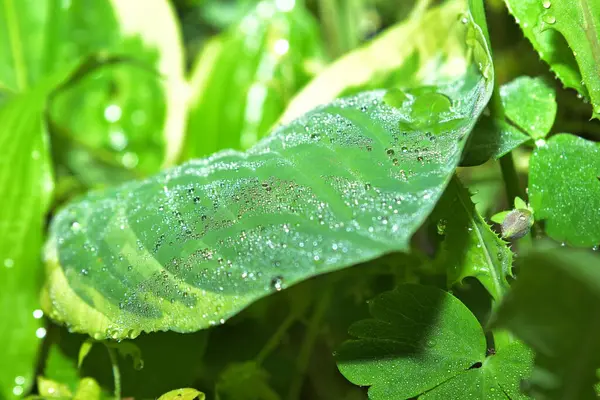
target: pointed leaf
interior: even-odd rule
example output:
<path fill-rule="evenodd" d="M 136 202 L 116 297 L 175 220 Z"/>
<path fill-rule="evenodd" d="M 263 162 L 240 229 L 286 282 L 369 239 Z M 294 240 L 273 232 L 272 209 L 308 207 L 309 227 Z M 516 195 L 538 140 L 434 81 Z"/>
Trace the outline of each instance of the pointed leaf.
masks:
<path fill-rule="evenodd" d="M 98 338 L 136 336 L 141 331 L 167 330 L 192 331 L 222 322 L 253 301 L 311 276 L 356 264 L 395 250 L 407 250 L 410 238 L 431 211 L 455 169 L 468 134 L 490 95 L 490 82 L 473 70 L 466 80 L 438 88 L 424 88 L 407 93 L 407 100 L 399 110 L 383 103 L 384 91 L 368 92 L 317 109 L 281 129 L 246 153 L 228 151 L 175 168 L 146 181 L 134 182 L 109 191 L 93 193 L 63 210 L 53 222 L 47 248 L 48 282 L 43 302 L 53 318 L 69 323 L 73 330 L 87 332 Z M 419 98 L 434 96 L 446 96 L 453 106 L 433 119 L 426 107 L 421 109 Z"/>
<path fill-rule="evenodd" d="M 545 220 L 545 228 L 547 235 L 558 241 L 565 242 L 575 246 L 591 247 L 600 244 L 600 174 L 600 144 L 568 134 L 561 134 L 552 137 L 534 151 L 530 161 L 529 192 L 531 206 L 535 213 L 536 220 Z"/>
<path fill-rule="evenodd" d="M 470 195 L 456 177 L 451 182 L 439 203 L 433 216 L 438 224 L 438 233 L 443 234 L 444 238 L 441 252 L 436 262 L 445 267 L 449 286 L 460 284 L 466 277 L 474 277 L 478 279 L 491 295 L 494 300 L 499 301 L 503 295 L 509 288 L 508 277 L 512 276 L 512 253 L 505 242 L 495 233 L 477 211 Z"/>

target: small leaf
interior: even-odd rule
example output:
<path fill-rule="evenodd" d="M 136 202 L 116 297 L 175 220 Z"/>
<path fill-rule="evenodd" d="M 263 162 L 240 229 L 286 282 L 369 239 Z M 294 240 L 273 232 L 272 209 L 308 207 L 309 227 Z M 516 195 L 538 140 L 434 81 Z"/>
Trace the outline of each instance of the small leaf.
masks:
<path fill-rule="evenodd" d="M 554 91 L 542 78 L 533 78 L 522 76 L 505 85 L 500 88 L 500 94 L 507 118 L 528 134 L 534 139 L 544 139 L 553 126 L 557 110 L 556 96 Z"/>
<path fill-rule="evenodd" d="M 545 220 L 545 228 L 547 235 L 558 241 L 567 243 L 574 246 L 591 247 L 600 244 L 600 179 L 600 144 L 568 134 L 560 134 L 550 138 L 546 143 L 535 150 L 530 161 L 529 190 L 530 204 L 535 213 L 536 220 Z"/>
<path fill-rule="evenodd" d="M 162 395 L 157 399 L 159 400 L 205 400 L 205 394 L 193 388 L 183 388 L 174 390 L 173 390 Z"/>
<path fill-rule="evenodd" d="M 532 355 L 524 346 L 516 341 L 486 358 L 486 341 L 482 327 L 468 308 L 452 295 L 437 288 L 405 284 L 390 292 L 382 293 L 369 304 L 374 319 L 359 321 L 350 328 L 350 334 L 358 338 L 344 343 L 336 355 L 339 371 L 353 383 L 362 386 L 369 386 L 369 400 L 391 400 L 406 399 L 425 394 L 422 398 L 439 399 L 465 398 L 494 399 L 525 398 L 517 393 L 518 382 L 527 375 L 530 367 Z"/>
<path fill-rule="evenodd" d="M 141 370 L 144 366 L 144 362 L 142 358 L 142 354 L 140 349 L 134 342 L 128 341 L 122 341 L 120 342 L 104 342 L 105 346 L 116 349 L 121 356 L 125 358 L 128 356 L 131 357 L 133 364 L 133 368 L 137 370 Z"/>
<path fill-rule="evenodd" d="M 518 278 L 513 285 L 512 290 L 505 298 L 498 311 L 495 325 L 509 329 L 533 349 L 536 353 L 535 368 L 527 385 L 532 396 L 542 399 L 597 399 L 593 386 L 599 381 L 596 371 L 600 364 L 600 258 L 589 251 L 543 247 L 521 259 L 522 267 Z"/>
<path fill-rule="evenodd" d="M 510 211 L 502 211 L 492 216 L 491 219 L 494 222 L 499 224 L 503 224 L 502 223 Z"/>
<path fill-rule="evenodd" d="M 96 341 L 92 339 L 87 339 L 81 344 L 78 355 L 78 368 L 81 368 L 83 362 L 91 350 Z"/>
<path fill-rule="evenodd" d="M 444 226 L 443 232 L 437 229 L 444 237 L 440 254 L 436 260 L 437 264 L 445 268 L 449 287 L 461 283 L 466 277 L 474 277 L 478 279 L 491 295 L 494 300 L 498 301 L 509 288 L 508 277 L 512 276 L 512 253 L 505 242 L 498 237 L 477 211 L 468 192 L 456 177 L 451 182 L 432 215 L 434 219 Z"/>
<path fill-rule="evenodd" d="M 251 361 L 243 363 L 235 363 L 228 366 L 219 378 L 216 387 L 216 395 L 218 400 L 279 400 L 280 396 L 268 385 L 268 373 L 254 362 Z"/>
<path fill-rule="evenodd" d="M 515 209 L 527 209 L 529 208 L 527 204 L 524 200 L 517 196 L 514 200 L 514 205 Z"/>
<path fill-rule="evenodd" d="M 598 118 L 600 114 L 600 77 L 596 68 L 600 63 L 600 2 L 593 0 L 583 0 L 576 2 L 569 0 L 505 0 L 511 13 L 515 16 L 525 35 L 532 43 L 542 59 L 547 62 L 566 87 L 574 88 L 583 96 L 590 97 L 594 109 L 593 117 Z"/>

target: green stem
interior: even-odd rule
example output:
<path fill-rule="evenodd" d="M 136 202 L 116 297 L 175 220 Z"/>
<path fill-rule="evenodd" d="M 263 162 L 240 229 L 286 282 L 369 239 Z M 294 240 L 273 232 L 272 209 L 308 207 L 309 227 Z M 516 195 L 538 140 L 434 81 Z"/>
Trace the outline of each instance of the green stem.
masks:
<path fill-rule="evenodd" d="M 341 36 L 342 34 L 342 28 L 338 14 L 339 12 L 337 4 L 337 0 L 318 0 L 318 6 L 320 19 L 322 23 L 330 56 L 335 59 L 343 53 Z"/>
<path fill-rule="evenodd" d="M 115 349 L 105 344 L 105 346 L 109 355 L 112 367 L 113 376 L 114 382 L 114 396 L 116 400 L 121 400 L 121 378 L 120 371 L 118 363 L 118 358 Z"/>
<path fill-rule="evenodd" d="M 298 358 L 297 369 L 294 379 L 291 383 L 288 395 L 288 400 L 295 400 L 299 399 L 302 387 L 314 345 L 319 333 L 321 322 L 330 303 L 332 294 L 331 287 L 330 284 L 324 291 L 318 303 L 310 320 L 307 332 L 303 341 Z"/>
<path fill-rule="evenodd" d="M 263 363 L 266 358 L 275 350 L 280 343 L 283 336 L 288 330 L 295 321 L 296 321 L 297 317 L 295 314 L 289 314 L 280 325 L 276 331 L 269 340 L 264 346 L 259 353 L 255 358 L 255 362 L 259 365 Z"/>
<path fill-rule="evenodd" d="M 512 153 L 509 153 L 504 156 L 500 158 L 499 162 L 504 182 L 505 190 L 507 197 L 508 206 L 512 207 L 515 198 L 517 197 L 526 198 L 520 184 L 519 178 L 516 170 L 513 158 Z"/>

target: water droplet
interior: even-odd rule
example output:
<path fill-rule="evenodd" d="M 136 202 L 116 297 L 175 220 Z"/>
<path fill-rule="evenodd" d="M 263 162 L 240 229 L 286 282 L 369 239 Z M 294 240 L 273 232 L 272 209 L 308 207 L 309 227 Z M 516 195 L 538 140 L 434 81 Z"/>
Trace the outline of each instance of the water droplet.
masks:
<path fill-rule="evenodd" d="M 87 276 L 89 273 L 89 271 L 87 269 L 83 268 L 83 270 L 82 268 L 80 272 L 83 276 Z"/>
<path fill-rule="evenodd" d="M 430 348 L 432 348 L 436 346 L 437 345 L 436 341 L 430 339 L 426 341 L 426 346 Z"/>
<path fill-rule="evenodd" d="M 6 258 L 5 260 L 4 258 L 4 266 L 7 268 L 12 268 L 14 265 L 14 260 L 10 258 Z"/>
<path fill-rule="evenodd" d="M 71 224 L 71 230 L 74 232 L 78 232 L 81 228 L 81 226 L 79 222 L 75 221 L 74 220 Z"/>
<path fill-rule="evenodd" d="M 549 9 L 551 6 L 551 2 L 548 0 L 544 0 L 542 4 L 545 9 Z"/>
<path fill-rule="evenodd" d="M 281 291 L 283 288 L 284 281 L 282 276 L 276 276 L 271 279 L 271 283 L 270 284 L 272 289 L 276 290 L 277 291 Z"/>
<path fill-rule="evenodd" d="M 138 157 L 135 153 L 131 152 L 127 152 L 122 156 L 121 161 L 124 166 L 129 169 L 132 169 L 136 167 L 139 161 Z"/>
<path fill-rule="evenodd" d="M 43 327 L 41 327 L 37 329 L 35 334 L 37 338 L 41 339 L 45 337 L 47 332 L 45 328 Z"/>
<path fill-rule="evenodd" d="M 41 309 L 37 309 L 33 311 L 33 316 L 35 319 L 39 319 L 43 317 L 44 314 L 42 310 Z"/>
<path fill-rule="evenodd" d="M 277 55 L 282 56 L 286 54 L 289 50 L 290 46 L 289 41 L 285 39 L 279 39 L 275 41 L 273 48 L 274 51 Z"/>
<path fill-rule="evenodd" d="M 555 15 L 547 14 L 542 17 L 543 21 L 549 24 L 554 24 L 556 21 Z"/>
<path fill-rule="evenodd" d="M 105 108 L 104 112 L 104 116 L 107 121 L 113 123 L 119 121 L 122 115 L 122 112 L 121 107 L 115 104 L 110 104 Z"/>

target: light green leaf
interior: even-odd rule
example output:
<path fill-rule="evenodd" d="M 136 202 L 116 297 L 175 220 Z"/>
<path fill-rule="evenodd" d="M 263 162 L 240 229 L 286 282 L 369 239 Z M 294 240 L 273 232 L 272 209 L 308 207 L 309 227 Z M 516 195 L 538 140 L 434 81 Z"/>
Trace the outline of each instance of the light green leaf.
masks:
<path fill-rule="evenodd" d="M 438 233 L 444 236 L 442 248 L 435 262 L 446 268 L 449 287 L 461 283 L 466 277 L 476 277 L 487 290 L 495 301 L 499 301 L 509 288 L 508 277 L 512 276 L 512 253 L 507 245 L 490 227 L 477 211 L 469 193 L 458 179 L 454 177 L 435 210 L 433 216 L 437 222 Z"/>
<path fill-rule="evenodd" d="M 235 363 L 228 366 L 219 378 L 216 387 L 216 400 L 279 400 L 280 396 L 268 385 L 268 373 L 254 362 L 252 361 L 243 363 Z"/>
<path fill-rule="evenodd" d="M 505 112 L 506 117 L 525 132 L 535 139 L 542 139 L 548 134 L 554 122 L 557 110 L 556 97 L 554 90 L 545 82 L 540 78 L 533 78 L 522 76 L 505 85 L 500 88 L 500 93 Z"/>
<path fill-rule="evenodd" d="M 205 395 L 201 392 L 195 389 L 191 388 L 184 388 L 180 389 L 173 390 L 164 394 L 160 396 L 158 400 L 205 400 Z"/>
<path fill-rule="evenodd" d="M 67 166 L 81 182 L 89 186 L 114 183 L 155 173 L 163 166 L 174 164 L 182 144 L 186 109 L 185 104 L 184 60 L 177 21 L 167 0 L 152 0 L 144 2 L 144 17 L 140 18 L 140 7 L 129 0 L 95 0 L 85 4 L 74 2 L 67 7 L 58 8 L 52 18 L 52 27 L 47 29 L 46 40 L 50 43 L 61 43 L 48 58 L 47 63 L 57 62 L 55 58 L 64 57 L 74 59 L 95 52 L 127 55 L 133 62 L 107 66 L 91 73 L 57 94 L 50 109 L 54 147 L 58 164 Z M 76 44 L 71 39 L 81 31 L 86 32 Z"/>
<path fill-rule="evenodd" d="M 600 244 L 600 178 L 600 146 L 596 143 L 568 134 L 561 134 L 552 137 L 534 151 L 530 161 L 529 190 L 530 204 L 535 213 L 536 220 L 545 220 L 545 232 L 553 239 L 575 246 L 594 246 Z"/>
<path fill-rule="evenodd" d="M 547 62 L 566 87 L 576 89 L 582 96 L 589 97 L 594 108 L 593 117 L 600 118 L 600 78 L 597 68 L 600 63 L 600 2 L 593 0 L 581 0 L 576 2 L 569 0 L 505 0 L 510 11 L 515 17 L 526 37 L 530 40 L 542 59 Z"/>
<path fill-rule="evenodd" d="M 78 354 L 77 361 L 77 365 L 80 369 L 85 359 L 89 354 L 92 348 L 96 342 L 92 339 L 86 339 L 81 345 Z"/>
<path fill-rule="evenodd" d="M 593 386 L 599 381 L 596 371 L 600 364 L 600 258 L 589 251 L 566 249 L 555 249 L 543 247 L 537 251 L 524 257 L 519 276 L 513 286 L 512 291 L 505 299 L 498 311 L 496 325 L 510 329 L 536 352 L 535 368 L 529 381 L 530 395 L 540 399 L 597 399 Z"/>
<path fill-rule="evenodd" d="M 344 343 L 336 355 L 339 371 L 353 383 L 362 386 L 369 386 L 369 400 L 391 400 L 406 399 L 425 394 L 420 398 L 439 399 L 466 398 L 481 399 L 493 399 L 526 398 L 518 393 L 518 381 L 527 375 L 531 364 L 532 355 L 522 344 L 514 342 L 502 349 L 495 355 L 486 357 L 486 340 L 482 327 L 468 308 L 452 295 L 437 288 L 405 284 L 393 291 L 382 293 L 369 304 L 374 319 L 359 321 L 350 328 L 350 334 L 358 338 Z"/>
<path fill-rule="evenodd" d="M 341 96 L 369 89 L 388 88 L 393 86 L 412 87 L 456 79 L 462 74 L 469 64 L 464 45 L 464 34 L 467 25 L 462 22 L 463 14 L 467 8 L 466 0 L 451 0 L 424 13 L 418 13 L 385 31 L 362 47 L 345 55 L 329 66 L 292 99 L 280 122 L 289 122 L 318 105 L 325 104 Z"/>
<path fill-rule="evenodd" d="M 445 86 L 408 91 L 402 108 L 389 107 L 383 100 L 384 91 L 367 92 L 320 108 L 277 130 L 246 153 L 225 151 L 203 160 L 194 161 L 141 182 L 133 182 L 111 190 L 91 194 L 61 211 L 53 222 L 46 253 L 49 274 L 43 303 L 53 318 L 67 323 L 73 330 L 87 332 L 98 338 L 136 336 L 141 331 L 174 330 L 186 333 L 223 322 L 255 300 L 310 277 L 363 262 L 393 251 L 408 250 L 411 236 L 427 217 L 454 172 L 470 130 L 490 97 L 491 81 L 482 77 L 474 67 L 465 79 Z M 433 91 L 451 101 L 452 107 L 432 120 L 428 111 L 415 107 L 421 96 L 432 96 Z"/>
<path fill-rule="evenodd" d="M 268 0 L 260 3 L 238 23 L 221 36 L 208 42 L 196 62 L 191 75 L 190 107 L 184 152 L 184 159 L 206 156 L 222 149 L 246 150 L 267 134 L 279 117 L 292 96 L 312 77 L 314 68 L 321 62 L 321 44 L 318 25 L 299 1 L 290 9 L 280 1 Z"/>
<path fill-rule="evenodd" d="M 84 377 L 80 381 L 74 396 L 73 395 L 73 400 L 100 400 L 102 396 L 101 389 L 98 383 L 93 378 L 89 377 Z"/>
<path fill-rule="evenodd" d="M 64 384 L 47 379 L 43 377 L 39 376 L 37 379 L 37 384 L 39 395 L 43 398 L 49 398 L 68 399 L 72 398 L 72 394 L 68 387 Z"/>

